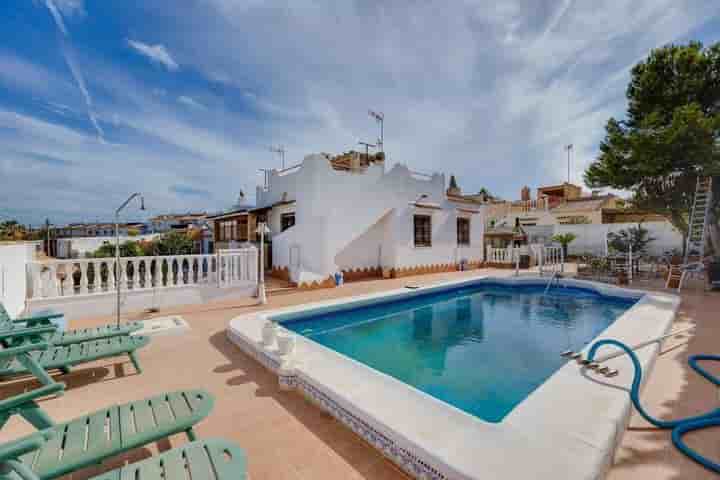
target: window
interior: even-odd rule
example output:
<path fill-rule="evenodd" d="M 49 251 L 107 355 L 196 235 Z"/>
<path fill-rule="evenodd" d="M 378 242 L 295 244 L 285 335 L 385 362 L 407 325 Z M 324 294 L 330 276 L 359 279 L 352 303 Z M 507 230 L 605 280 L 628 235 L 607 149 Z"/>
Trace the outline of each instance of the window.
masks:
<path fill-rule="evenodd" d="M 457 220 L 457 245 L 470 245 L 470 219 L 466 218 L 458 217 Z"/>
<path fill-rule="evenodd" d="M 430 247 L 432 243 L 431 241 L 432 237 L 431 217 L 428 215 L 414 215 L 414 241 L 415 247 Z"/>
<path fill-rule="evenodd" d="M 281 215 L 281 231 L 284 231 L 288 229 L 295 225 L 295 215 L 294 211 L 289 213 L 285 213 Z"/>
<path fill-rule="evenodd" d="M 226 241 L 235 240 L 237 233 L 237 222 L 233 220 L 234 221 L 224 221 L 220 222 L 219 235 L 219 240 Z"/>

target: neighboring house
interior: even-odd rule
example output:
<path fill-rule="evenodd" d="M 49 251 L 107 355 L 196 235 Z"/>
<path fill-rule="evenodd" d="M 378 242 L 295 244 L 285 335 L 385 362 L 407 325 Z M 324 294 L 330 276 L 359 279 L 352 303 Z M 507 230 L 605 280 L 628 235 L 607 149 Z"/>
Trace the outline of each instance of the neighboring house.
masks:
<path fill-rule="evenodd" d="M 510 243 L 499 239 L 507 238 L 507 230 L 517 225 L 522 227 L 528 244 L 546 244 L 550 242 L 553 235 L 561 233 L 573 233 L 577 238 L 570 246 L 570 254 L 576 254 L 588 252 L 603 254 L 606 248 L 606 239 L 608 232 L 614 232 L 636 226 L 639 222 L 649 231 L 652 238 L 656 239 L 651 246 L 652 254 L 659 254 L 666 250 L 682 247 L 682 235 L 676 231 L 665 217 L 636 209 L 624 207 L 625 203 L 620 197 L 612 194 L 601 195 L 596 191 L 585 194 L 580 186 L 566 183 L 559 185 L 538 187 L 536 199 L 532 199 L 529 187 L 524 187 L 521 191 L 520 200 L 512 201 L 492 201 L 487 203 L 487 224 L 486 234 L 489 244 L 496 246 L 500 243 Z"/>
<path fill-rule="evenodd" d="M 185 230 L 190 226 L 202 227 L 206 223 L 208 215 L 206 212 L 199 212 L 195 213 L 190 212 L 182 214 L 164 214 L 153 217 L 148 220 L 150 231 L 154 233 L 164 233 L 173 230 Z"/>
<path fill-rule="evenodd" d="M 77 223 L 53 228 L 53 235 L 57 238 L 77 238 L 100 237 L 115 237 L 115 223 Z M 119 224 L 119 232 L 120 236 L 137 235 L 145 234 L 147 229 L 145 223 L 133 222 L 131 223 L 123 223 Z"/>
<path fill-rule="evenodd" d="M 84 258 L 93 253 L 105 244 L 115 245 L 115 238 L 99 237 L 74 237 L 70 238 L 62 238 L 54 239 L 54 246 L 53 250 L 56 258 L 62 259 L 79 258 Z M 120 239 L 121 244 L 128 241 L 152 241 L 159 235 L 155 234 L 146 234 L 144 235 L 131 236 L 121 235 Z"/>
<path fill-rule="evenodd" d="M 258 240 L 254 233 L 259 222 L 266 222 L 270 230 L 272 266 L 274 273 L 299 283 L 328 283 L 335 272 L 344 271 L 349 278 L 363 271 L 388 276 L 400 276 L 417 272 L 455 269 L 460 262 L 478 263 L 483 261 L 484 210 L 479 202 L 461 197 L 457 188 L 445 191 L 445 176 L 440 174 L 426 175 L 410 171 L 406 166 L 398 164 L 386 172 L 383 153 L 368 156 L 355 151 L 336 156 L 317 154 L 306 156 L 302 163 L 284 170 L 268 172 L 265 185 L 257 189 L 257 208 L 229 213 L 213 218 L 218 242 L 230 238 L 237 241 Z"/>

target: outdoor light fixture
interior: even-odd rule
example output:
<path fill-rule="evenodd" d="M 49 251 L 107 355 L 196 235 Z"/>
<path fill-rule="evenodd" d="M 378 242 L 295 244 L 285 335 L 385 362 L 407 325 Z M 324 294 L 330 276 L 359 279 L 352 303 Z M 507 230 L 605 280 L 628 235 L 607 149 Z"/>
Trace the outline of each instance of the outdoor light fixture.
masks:
<path fill-rule="evenodd" d="M 266 304 L 267 302 L 265 283 L 264 276 L 264 262 L 265 258 L 264 251 L 264 238 L 265 234 L 269 234 L 270 230 L 264 222 L 259 223 L 256 231 L 260 236 L 260 263 L 258 287 L 258 296 L 259 304 Z"/>
<path fill-rule="evenodd" d="M 116 288 L 116 324 L 119 329 L 120 323 L 121 284 L 120 265 L 120 249 L 119 220 L 120 213 L 135 197 L 140 197 L 140 210 L 145 211 L 144 197 L 139 193 L 134 193 L 115 211 L 115 234 L 116 238 L 115 247 L 115 255 L 116 259 L 115 266 Z"/>

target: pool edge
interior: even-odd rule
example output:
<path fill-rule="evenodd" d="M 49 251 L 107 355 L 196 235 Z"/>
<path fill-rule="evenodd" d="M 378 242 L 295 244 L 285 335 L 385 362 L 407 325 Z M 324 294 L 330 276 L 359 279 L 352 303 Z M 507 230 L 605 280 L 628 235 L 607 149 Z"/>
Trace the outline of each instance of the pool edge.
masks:
<path fill-rule="evenodd" d="M 289 364 L 273 350 L 260 346 L 260 329 L 268 317 L 292 312 L 320 309 L 324 311 L 341 305 L 370 303 L 398 296 L 411 297 L 430 291 L 450 288 L 485 280 L 511 285 L 547 282 L 540 277 L 505 278 L 479 276 L 471 278 L 440 283 L 414 290 L 400 289 L 261 312 L 234 318 L 228 329 L 228 337 L 244 351 L 279 376 L 280 388 L 295 389 L 347 426 L 405 471 L 416 478 L 449 479 L 508 478 L 530 472 L 537 477 L 542 465 L 549 466 L 557 478 L 603 478 L 612 462 L 613 454 L 632 412 L 627 392 L 596 386 L 582 377 L 574 363 L 563 366 L 497 424 L 488 423 L 413 388 L 384 374 L 298 335 L 298 356 L 315 355 L 316 367 L 309 367 L 297 358 Z M 377 414 L 382 409 L 368 403 L 368 394 L 364 394 L 366 405 L 353 403 L 352 383 L 338 379 L 335 385 L 323 384 L 318 377 L 331 375 L 316 360 L 329 357 L 344 367 L 339 370 L 356 371 L 368 382 L 376 382 L 384 392 L 397 397 L 409 395 L 431 413 L 425 416 L 431 424 L 442 419 L 445 429 L 440 438 L 458 441 L 458 447 L 461 451 L 463 436 L 472 433 L 477 449 L 457 453 L 421 434 L 411 437 L 398 420 Z M 605 295 L 641 299 L 596 338 L 614 337 L 632 344 L 665 333 L 671 325 L 680 302 L 676 295 L 633 290 L 581 280 L 564 279 L 565 284 L 591 289 Z M 530 460 L 533 456 L 542 464 L 531 467 L 513 462 L 498 462 L 498 458 L 489 458 L 479 464 L 463 457 L 488 451 L 488 458 L 498 453 L 498 445 L 493 445 L 495 439 L 502 440 L 500 449 L 515 448 L 518 452 L 505 452 L 511 455 L 521 453 Z M 620 358 L 608 363 L 614 368 L 620 368 L 622 373 L 611 383 L 629 385 L 629 364 Z M 659 348 L 655 345 L 641 352 L 640 359 L 649 376 Z M 577 415 L 578 401 L 594 414 Z M 548 441 L 560 445 L 558 454 L 541 444 Z M 362 388 L 355 387 L 360 398 Z M 314 345 L 326 350 L 321 353 Z"/>

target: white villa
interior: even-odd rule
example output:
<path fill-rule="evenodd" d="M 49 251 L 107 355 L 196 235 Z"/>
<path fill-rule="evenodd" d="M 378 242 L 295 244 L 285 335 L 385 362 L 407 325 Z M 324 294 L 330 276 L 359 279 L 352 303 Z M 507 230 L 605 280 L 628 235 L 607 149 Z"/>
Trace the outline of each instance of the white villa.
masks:
<path fill-rule="evenodd" d="M 455 270 L 460 263 L 477 264 L 483 261 L 484 205 L 446 190 L 446 176 L 436 173 L 431 175 L 419 174 L 398 163 L 386 172 L 384 154 L 368 155 L 352 152 L 334 157 L 326 154 L 314 154 L 305 157 L 302 163 L 284 170 L 273 170 L 268 173 L 265 185 L 257 189 L 257 208 L 248 211 L 248 215 L 257 215 L 256 219 L 246 221 L 249 226 L 265 219 L 271 231 L 273 273 L 285 274 L 296 283 L 329 282 L 334 273 L 342 271 L 350 275 L 359 271 L 386 276 L 397 276 L 426 271 Z"/>

